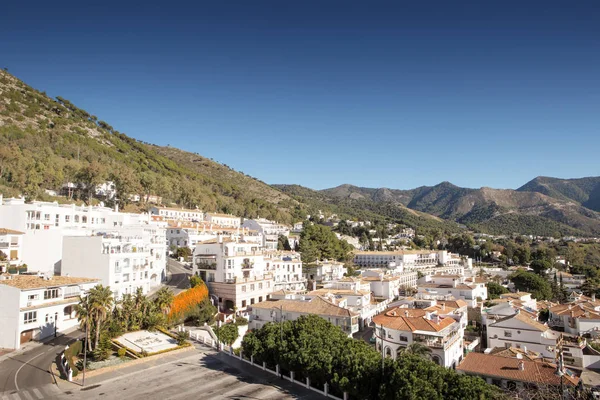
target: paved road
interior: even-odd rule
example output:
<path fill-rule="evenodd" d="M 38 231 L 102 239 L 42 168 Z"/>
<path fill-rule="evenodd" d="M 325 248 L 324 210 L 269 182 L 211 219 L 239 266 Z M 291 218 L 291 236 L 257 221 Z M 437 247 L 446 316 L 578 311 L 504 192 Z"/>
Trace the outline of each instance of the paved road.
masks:
<path fill-rule="evenodd" d="M 116 371 L 88 379 L 85 388 L 72 388 L 55 399 L 133 399 L 156 400 L 174 399 L 214 400 L 255 399 L 276 400 L 299 399 L 307 400 L 324 399 L 324 397 L 271 375 L 267 378 L 260 377 L 264 372 L 257 369 L 256 375 L 251 371 L 251 367 L 244 364 L 243 368 L 238 368 L 221 359 L 227 355 L 216 355 L 212 349 L 178 355 L 171 360 L 163 360 L 159 363 L 132 367 L 130 371 Z"/>
<path fill-rule="evenodd" d="M 46 343 L 37 345 L 31 349 L 19 354 L 12 356 L 0 363 L 0 393 L 16 391 L 23 389 L 30 389 L 44 386 L 54 383 L 53 376 L 49 371 L 50 366 L 60 352 L 66 347 L 64 346 L 83 334 L 79 330 L 69 334 L 55 338 Z M 39 397 L 34 395 L 34 399 Z M 4 400 L 1 396 L 0 399 Z"/>
<path fill-rule="evenodd" d="M 191 275 L 191 271 L 182 264 L 175 260 L 168 258 L 168 268 L 172 276 L 170 282 L 166 285 L 170 287 L 174 294 L 177 294 L 186 289 L 189 288 L 189 276 Z"/>

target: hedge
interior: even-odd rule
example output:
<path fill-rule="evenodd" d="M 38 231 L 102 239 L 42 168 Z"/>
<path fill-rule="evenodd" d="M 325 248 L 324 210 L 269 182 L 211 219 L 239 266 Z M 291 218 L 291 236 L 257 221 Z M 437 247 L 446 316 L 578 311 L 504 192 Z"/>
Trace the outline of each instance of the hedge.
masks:
<path fill-rule="evenodd" d="M 70 345 L 69 348 L 64 351 L 65 358 L 66 358 L 68 363 L 72 370 L 72 376 L 75 377 L 79 372 L 79 370 L 74 363 L 73 358 L 81 353 L 83 349 L 83 345 L 82 341 L 78 340 Z"/>

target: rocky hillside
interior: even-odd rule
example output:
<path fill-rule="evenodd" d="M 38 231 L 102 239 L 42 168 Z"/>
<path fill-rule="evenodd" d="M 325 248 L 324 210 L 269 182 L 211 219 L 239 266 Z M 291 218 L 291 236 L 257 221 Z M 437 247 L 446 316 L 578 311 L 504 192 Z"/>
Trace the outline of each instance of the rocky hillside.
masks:
<path fill-rule="evenodd" d="M 600 177 L 589 177 L 577 179 L 563 179 L 547 177 L 537 177 L 521 187 L 516 191 L 525 192 L 538 192 L 557 199 L 574 202 L 592 210 L 600 212 Z"/>

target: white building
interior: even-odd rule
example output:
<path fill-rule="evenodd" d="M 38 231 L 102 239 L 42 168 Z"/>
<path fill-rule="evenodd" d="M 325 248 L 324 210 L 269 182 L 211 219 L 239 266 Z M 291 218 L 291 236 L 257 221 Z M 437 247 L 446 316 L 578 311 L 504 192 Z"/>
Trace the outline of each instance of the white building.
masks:
<path fill-rule="evenodd" d="M 376 345 L 378 351 L 388 357 L 396 359 L 399 353 L 412 343 L 419 343 L 425 345 L 431 350 L 429 358 L 437 364 L 446 367 L 456 367 L 463 358 L 463 338 L 464 330 L 460 323 L 461 315 L 457 314 L 449 307 L 444 307 L 441 315 L 438 310 L 412 309 L 401 307 L 393 307 L 374 317 Z"/>
<path fill-rule="evenodd" d="M 235 228 L 239 228 L 241 223 L 240 221 L 240 217 L 228 214 L 212 213 L 206 213 L 205 220 L 210 223 L 219 225 L 225 227 Z"/>
<path fill-rule="evenodd" d="M 6 265 L 14 266 L 18 266 L 22 264 L 22 238 L 25 233 L 18 231 L 4 228 L 0 228 L 0 251 L 6 260 Z M 0 272 L 6 272 L 1 265 L 0 266 Z"/>
<path fill-rule="evenodd" d="M 41 340 L 78 325 L 74 307 L 79 302 L 80 297 L 99 282 L 95 279 L 68 277 L 50 277 L 27 275 L 0 275 L 0 296 L 2 303 L 0 310 L 0 348 L 17 349 L 24 343 L 33 340 Z"/>
<path fill-rule="evenodd" d="M 62 275 L 78 276 L 99 278 L 102 284 L 111 288 L 115 299 L 119 299 L 123 294 L 134 294 L 139 287 L 146 293 L 158 286 L 166 279 L 166 247 L 164 229 L 152 225 L 141 227 L 128 227 L 107 231 L 97 232 L 91 236 L 65 237 L 63 245 Z"/>
<path fill-rule="evenodd" d="M 199 222 L 204 220 L 204 213 L 200 210 L 195 210 L 179 208 L 163 207 L 151 207 L 149 210 L 150 214 L 162 217 L 166 220 L 178 220 L 194 222 Z"/>
<path fill-rule="evenodd" d="M 358 251 L 354 253 L 354 263 L 361 267 L 382 268 L 380 267 L 404 270 L 423 270 L 440 267 L 455 268 L 457 272 L 466 268 L 472 268 L 472 259 L 468 258 L 462 258 L 456 254 L 450 253 L 445 250 L 402 250 L 398 251 Z"/>
<path fill-rule="evenodd" d="M 306 290 L 306 285 L 307 281 L 303 274 L 303 266 L 300 257 L 300 253 L 290 252 L 276 252 L 278 253 L 266 254 L 264 259 L 265 267 L 265 271 L 272 274 L 274 279 L 274 291 L 282 290 L 291 291 L 302 291 Z"/>
<path fill-rule="evenodd" d="M 336 280 L 342 279 L 347 272 L 347 268 L 345 267 L 343 263 L 332 261 L 318 261 L 316 264 L 304 269 L 304 275 L 306 279 L 314 281 L 318 283 L 324 283 Z"/>
<path fill-rule="evenodd" d="M 241 226 L 251 230 L 256 231 L 262 235 L 263 239 L 263 248 L 266 250 L 277 250 L 278 240 L 280 235 L 288 237 L 290 233 L 290 227 L 279 223 L 262 218 L 256 219 L 245 219 Z"/>
<path fill-rule="evenodd" d="M 405 294 L 407 289 L 411 289 L 415 288 L 417 284 L 418 274 L 416 271 L 409 271 L 396 274 L 387 274 L 383 271 L 375 270 L 365 270 L 362 279 L 370 283 L 370 288 L 375 298 L 392 300 L 401 295 Z"/>
<path fill-rule="evenodd" d="M 471 303 L 473 308 L 478 299 L 487 300 L 487 287 L 485 283 L 474 280 L 468 280 L 464 276 L 456 275 L 429 275 L 422 278 L 417 284 L 418 293 L 437 296 L 438 295 L 451 295 L 458 299 L 463 299 Z"/>
<path fill-rule="evenodd" d="M 63 204 L 44 202 L 25 203 L 24 199 L 6 199 L 2 202 L 0 197 L 0 219 L 4 228 L 25 232 L 22 238 L 22 262 L 28 265 L 28 271 L 60 273 L 61 267 L 63 240 L 63 236 L 83 236 L 90 235 L 93 230 L 100 230 L 131 225 L 150 224 L 151 220 L 149 214 L 138 214 L 120 213 L 107 207 L 87 206 L 78 206 L 74 204 Z"/>
<path fill-rule="evenodd" d="M 557 283 L 560 285 L 570 293 L 575 291 L 579 291 L 586 280 L 586 276 L 583 274 L 572 274 L 562 271 L 552 270 L 546 274 L 550 281 L 553 281 L 556 276 Z"/>
<path fill-rule="evenodd" d="M 584 335 L 588 334 L 597 337 L 600 335 L 600 301 L 596 301 L 595 296 L 591 297 L 573 294 L 574 299 L 570 303 L 557 305 L 549 308 L 549 318 L 548 323 L 552 328 L 563 330 L 568 333 L 576 335 Z"/>
<path fill-rule="evenodd" d="M 255 304 L 251 308 L 251 312 L 249 325 L 250 329 L 259 329 L 269 322 L 292 321 L 297 319 L 301 316 L 314 314 L 328 321 L 339 328 L 350 337 L 354 333 L 358 331 L 358 315 L 350 310 L 346 309 L 318 296 L 315 296 L 309 299 L 305 298 L 273 300 L 265 301 Z"/>
<path fill-rule="evenodd" d="M 267 271 L 264 253 L 260 244 L 236 240 L 220 236 L 216 239 L 198 243 L 193 253 L 193 274 L 199 276 L 207 283 L 211 295 L 215 296 L 221 311 L 227 312 L 238 311 L 245 315 L 248 306 L 266 300 L 274 288 L 274 279 L 273 273 Z"/>

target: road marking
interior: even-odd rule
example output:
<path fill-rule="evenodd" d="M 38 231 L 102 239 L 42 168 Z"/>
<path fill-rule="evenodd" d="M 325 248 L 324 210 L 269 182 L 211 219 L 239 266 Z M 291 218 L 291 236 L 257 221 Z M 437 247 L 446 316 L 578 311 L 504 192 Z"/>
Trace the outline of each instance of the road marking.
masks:
<path fill-rule="evenodd" d="M 43 396 L 41 392 L 36 388 L 34 388 L 33 391 L 37 398 L 39 399 L 43 399 Z"/>
<path fill-rule="evenodd" d="M 35 356 L 23 364 L 16 372 L 14 378 L 14 382 L 16 390 L 18 391 L 19 389 L 17 382 L 17 379 L 18 375 L 22 368 L 29 364 L 29 362 L 30 362 L 39 357 L 45 354 L 47 352 L 43 352 Z"/>
<path fill-rule="evenodd" d="M 2 396 L 2 400 L 10 400 L 8 396 L 4 395 Z"/>
<path fill-rule="evenodd" d="M 13 397 L 14 400 L 21 400 L 21 399 L 18 393 L 13 393 L 12 397 Z"/>
<path fill-rule="evenodd" d="M 26 397 L 27 400 L 34 400 L 32 396 L 25 390 L 23 392 L 22 390 L 22 394 Z"/>

